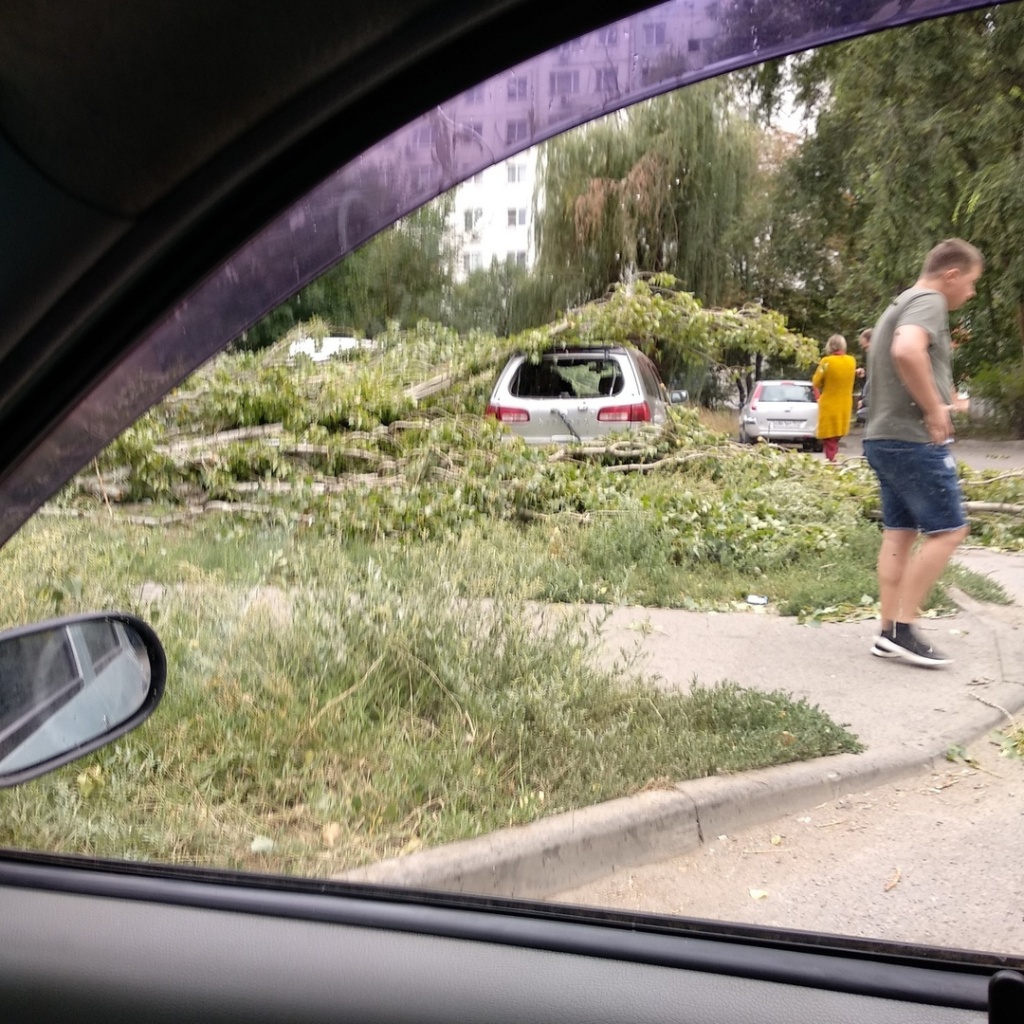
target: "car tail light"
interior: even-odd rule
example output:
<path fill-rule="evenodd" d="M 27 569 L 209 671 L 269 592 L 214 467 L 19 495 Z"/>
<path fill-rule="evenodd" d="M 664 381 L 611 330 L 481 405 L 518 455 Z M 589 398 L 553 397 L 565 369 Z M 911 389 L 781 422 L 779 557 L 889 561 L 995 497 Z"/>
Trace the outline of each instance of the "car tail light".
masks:
<path fill-rule="evenodd" d="M 612 406 L 600 410 L 597 416 L 598 421 L 605 422 L 650 422 L 652 418 L 651 409 L 647 402 L 641 402 L 628 405 Z"/>
<path fill-rule="evenodd" d="M 530 418 L 528 411 L 526 409 L 489 404 L 486 410 L 486 415 L 494 416 L 499 422 L 508 423 L 522 423 L 529 422 Z"/>
<path fill-rule="evenodd" d="M 757 402 L 760 397 L 762 389 L 759 383 L 755 388 L 750 400 L 750 408 L 751 412 L 756 411 L 757 407 Z"/>

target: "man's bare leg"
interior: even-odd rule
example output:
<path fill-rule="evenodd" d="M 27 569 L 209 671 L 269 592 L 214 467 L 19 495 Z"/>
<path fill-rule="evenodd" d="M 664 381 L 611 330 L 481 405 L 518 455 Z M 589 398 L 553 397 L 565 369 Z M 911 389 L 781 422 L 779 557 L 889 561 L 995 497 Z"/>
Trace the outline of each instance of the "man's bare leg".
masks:
<path fill-rule="evenodd" d="M 883 631 L 892 628 L 894 622 L 898 621 L 901 607 L 901 594 L 914 543 L 918 536 L 916 532 L 909 530 L 884 530 L 882 543 L 878 559 L 878 576 L 881 614 Z"/>
<path fill-rule="evenodd" d="M 897 596 L 896 621 L 911 623 L 919 614 L 922 605 L 931 589 L 943 572 L 955 550 L 968 537 L 969 527 L 965 526 L 959 529 L 925 536 L 917 550 L 912 553 L 903 575 L 902 583 Z"/>
<path fill-rule="evenodd" d="M 891 628 L 895 622 L 911 623 L 918 617 L 921 605 L 947 565 L 953 553 L 968 535 L 970 529 L 966 526 L 957 530 L 925 536 L 917 550 L 913 550 L 918 535 L 911 531 L 885 529 L 878 559 L 878 572 L 882 625 L 883 630 Z"/>

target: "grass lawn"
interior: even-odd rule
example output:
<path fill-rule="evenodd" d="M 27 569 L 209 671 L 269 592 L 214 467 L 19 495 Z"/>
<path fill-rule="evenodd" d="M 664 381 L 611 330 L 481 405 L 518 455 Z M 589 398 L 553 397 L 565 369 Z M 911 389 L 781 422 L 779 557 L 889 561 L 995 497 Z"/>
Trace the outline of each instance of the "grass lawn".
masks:
<path fill-rule="evenodd" d="M 804 455 L 746 450 L 689 462 L 687 474 L 632 476 L 538 460 L 512 491 L 532 515 L 486 515 L 467 503 L 459 480 L 442 489 L 337 496 L 301 515 L 288 508 L 258 520 L 213 514 L 161 528 L 129 524 L 121 515 L 37 516 L 0 554 L 0 621 L 12 624 L 107 606 L 137 612 L 154 624 L 168 651 L 170 677 L 163 705 L 143 727 L 106 749 L 19 789 L 0 792 L 0 845 L 317 876 L 690 777 L 748 769 L 860 749 L 856 739 L 819 709 L 781 693 L 761 694 L 718 679 L 700 680 L 689 694 L 660 693 L 628 663 L 603 671 L 595 658 L 599 637 L 582 615 L 555 615 L 540 629 L 526 602 L 598 602 L 727 609 L 753 589 L 785 613 L 812 616 L 846 607 L 870 613 L 879 531 L 863 515 L 860 470 L 828 474 Z M 990 600 L 1001 596 L 958 570 L 947 580 Z M 487 492 L 488 508 L 500 509 L 504 491 Z M 381 530 L 378 523 L 423 525 Z M 932 605 L 949 601 L 939 586 Z"/>
<path fill-rule="evenodd" d="M 662 694 L 627 665 L 603 672 L 594 661 L 597 637 L 581 616 L 555 616 L 541 629 L 523 607 L 535 584 L 487 559 L 485 537 L 450 544 L 359 546 L 316 533 L 212 519 L 159 532 L 110 520 L 37 519 L 6 549 L 0 563 L 0 615 L 9 622 L 110 605 L 139 612 L 154 623 L 167 648 L 171 675 L 163 705 L 148 723 L 110 747 L 35 782 L 0 794 L 0 844 L 17 847 L 319 875 L 403 851 L 478 834 L 675 780 L 858 749 L 856 740 L 819 710 L 782 694 L 763 695 L 712 679 L 685 695 Z M 168 584 L 153 600 L 153 580 Z"/>

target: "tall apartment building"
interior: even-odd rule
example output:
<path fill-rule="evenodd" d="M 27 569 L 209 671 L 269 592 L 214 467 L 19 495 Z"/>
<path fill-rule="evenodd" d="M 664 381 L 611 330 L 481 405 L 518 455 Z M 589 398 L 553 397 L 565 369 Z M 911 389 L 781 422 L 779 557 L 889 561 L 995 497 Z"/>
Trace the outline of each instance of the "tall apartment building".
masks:
<path fill-rule="evenodd" d="M 455 207 L 451 222 L 452 233 L 459 250 L 454 276 L 456 280 L 463 280 L 473 271 L 490 267 L 493 259 L 501 263 L 508 261 L 523 268 L 532 267 L 534 260 L 532 229 L 532 208 L 537 156 L 535 151 L 529 150 L 476 174 L 457 189 Z"/>
<path fill-rule="evenodd" d="M 713 60 L 719 12 L 718 0 L 684 0 L 647 11 L 564 44 L 528 71 L 515 68 L 466 93 L 438 111 L 439 135 L 457 161 L 459 148 L 469 149 L 464 158 L 486 158 L 489 151 L 549 136 L 561 123 L 568 127 L 603 98 L 609 110 L 617 109 L 625 96 L 638 97 L 664 77 L 687 68 L 700 68 Z M 535 254 L 532 232 L 532 201 L 537 172 L 536 150 L 528 150 L 477 173 L 457 189 L 452 228 L 459 250 L 456 277 L 462 279 L 473 270 L 489 267 L 493 258 L 510 259 L 527 268 L 533 265 Z"/>

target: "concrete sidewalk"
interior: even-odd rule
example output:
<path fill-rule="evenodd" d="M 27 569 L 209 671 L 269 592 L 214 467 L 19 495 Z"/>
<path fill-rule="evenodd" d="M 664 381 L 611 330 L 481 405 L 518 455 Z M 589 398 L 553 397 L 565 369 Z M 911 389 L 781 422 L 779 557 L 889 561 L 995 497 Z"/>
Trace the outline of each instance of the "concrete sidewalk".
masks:
<path fill-rule="evenodd" d="M 981 605 L 959 594 L 960 611 L 954 617 L 922 620 L 921 628 L 937 647 L 956 660 L 945 669 L 924 669 L 869 654 L 878 620 L 805 626 L 771 612 L 704 613 L 642 608 L 616 608 L 603 624 L 604 657 L 611 663 L 625 652 L 640 652 L 645 670 L 665 689 L 688 689 L 694 679 L 707 686 L 725 680 L 768 691 L 783 690 L 817 705 L 859 737 L 867 751 L 727 776 L 684 782 L 672 788 L 647 792 L 349 872 L 341 878 L 383 884 L 539 898 L 586 883 L 618 868 L 652 862 L 695 848 L 705 836 L 725 833 L 919 772 L 941 762 L 950 746 L 968 744 L 1024 709 L 1024 556 L 965 548 L 956 559 L 972 570 L 993 577 L 1015 600 L 1012 606 Z"/>

